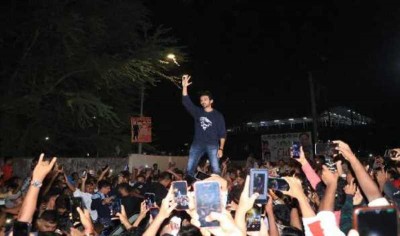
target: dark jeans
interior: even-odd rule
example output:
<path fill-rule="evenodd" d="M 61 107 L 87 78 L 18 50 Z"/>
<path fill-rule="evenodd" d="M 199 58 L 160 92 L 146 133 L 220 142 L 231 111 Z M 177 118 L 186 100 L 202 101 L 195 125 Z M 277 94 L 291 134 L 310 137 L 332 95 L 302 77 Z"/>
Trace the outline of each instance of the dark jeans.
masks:
<path fill-rule="evenodd" d="M 207 153 L 211 166 L 212 172 L 219 175 L 220 174 L 219 159 L 217 156 L 218 149 L 219 147 L 218 145 L 202 144 L 192 144 L 189 153 L 189 157 L 187 169 L 187 174 L 193 177 L 197 171 L 197 167 L 201 157 L 206 153 Z"/>

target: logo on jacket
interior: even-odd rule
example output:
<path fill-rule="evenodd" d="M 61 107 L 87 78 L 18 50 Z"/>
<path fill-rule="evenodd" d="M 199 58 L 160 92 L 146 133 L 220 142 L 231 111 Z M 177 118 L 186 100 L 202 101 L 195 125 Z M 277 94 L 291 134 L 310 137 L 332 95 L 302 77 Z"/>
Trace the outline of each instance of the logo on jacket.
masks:
<path fill-rule="evenodd" d="M 200 117 L 200 124 L 203 129 L 204 130 L 205 130 L 209 127 L 212 126 L 212 122 L 206 117 Z"/>

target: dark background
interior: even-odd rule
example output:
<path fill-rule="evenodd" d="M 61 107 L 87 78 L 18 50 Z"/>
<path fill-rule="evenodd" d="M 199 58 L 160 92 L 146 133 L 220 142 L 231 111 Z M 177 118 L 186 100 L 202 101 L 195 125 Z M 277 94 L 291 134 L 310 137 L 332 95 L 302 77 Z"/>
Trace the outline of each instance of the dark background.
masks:
<path fill-rule="evenodd" d="M 306 115 L 311 116 L 310 98 L 307 77 L 310 70 L 313 74 L 316 90 L 318 112 L 337 105 L 346 106 L 375 119 L 377 126 L 372 129 L 380 129 L 378 137 L 373 134 L 366 137 L 372 141 L 385 139 L 392 143 L 399 139 L 394 131 L 399 129 L 397 114 L 399 106 L 400 70 L 400 13 L 399 4 L 367 3 L 363 1 L 340 2 L 336 1 L 311 1 L 307 2 L 287 1 L 262 1 L 258 2 L 236 1 L 146 1 L 157 24 L 162 24 L 170 28 L 181 44 L 186 45 L 185 51 L 188 55 L 188 61 L 174 72 L 178 75 L 185 73 L 191 74 L 193 83 L 190 87 L 189 93 L 194 101 L 198 102 L 197 91 L 205 89 L 212 91 L 215 98 L 215 108 L 223 113 L 228 127 L 250 120 L 255 114 L 266 113 L 277 117 L 282 109 L 292 112 L 294 117 Z M 146 92 L 145 113 L 153 117 L 155 145 L 164 150 L 174 150 L 186 143 L 190 143 L 193 132 L 193 122 L 180 103 L 180 90 L 166 82 Z"/>

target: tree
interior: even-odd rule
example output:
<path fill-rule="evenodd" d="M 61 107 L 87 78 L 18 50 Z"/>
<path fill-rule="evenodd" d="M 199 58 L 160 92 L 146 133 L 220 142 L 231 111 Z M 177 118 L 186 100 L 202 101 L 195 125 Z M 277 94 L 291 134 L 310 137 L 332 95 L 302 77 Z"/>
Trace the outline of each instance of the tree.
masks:
<path fill-rule="evenodd" d="M 140 0 L 119 0 L 115 1 L 101 0 L 45 0 L 41 1 L 5 1 L 1 10 L 0 62 L 1 84 L 1 155 L 35 155 L 40 151 L 52 152 L 67 156 L 100 153 L 100 155 L 112 155 L 117 145 L 125 152 L 130 150 L 129 135 L 129 117 L 137 113 L 138 100 L 141 87 L 156 85 L 157 81 L 164 79 L 176 83 L 178 78 L 167 74 L 172 65 L 159 62 L 167 53 L 172 52 L 181 55 L 180 48 L 176 46 L 176 40 L 168 35 L 168 31 L 162 27 L 154 27 L 151 23 L 148 10 Z"/>

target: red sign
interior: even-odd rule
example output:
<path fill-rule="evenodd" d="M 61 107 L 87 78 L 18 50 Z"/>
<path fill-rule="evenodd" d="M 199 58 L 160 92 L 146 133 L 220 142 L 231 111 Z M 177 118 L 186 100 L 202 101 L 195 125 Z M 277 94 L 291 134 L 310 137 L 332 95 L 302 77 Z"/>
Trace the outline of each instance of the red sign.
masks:
<path fill-rule="evenodd" d="M 131 117 L 131 142 L 134 143 L 149 143 L 152 141 L 151 128 L 151 117 Z"/>

